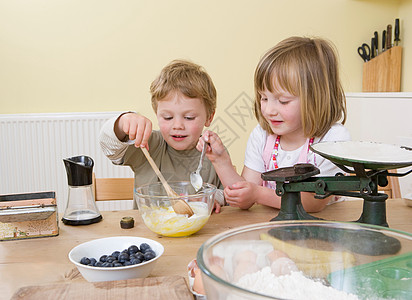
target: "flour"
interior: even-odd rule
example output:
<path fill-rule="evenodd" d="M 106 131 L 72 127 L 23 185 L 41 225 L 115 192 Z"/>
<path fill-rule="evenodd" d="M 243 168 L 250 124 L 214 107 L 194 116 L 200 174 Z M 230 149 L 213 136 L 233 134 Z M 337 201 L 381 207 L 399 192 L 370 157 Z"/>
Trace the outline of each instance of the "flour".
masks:
<path fill-rule="evenodd" d="M 305 277 L 302 272 L 293 272 L 289 275 L 285 275 L 276 277 L 271 271 L 270 267 L 264 267 L 258 272 L 247 274 L 240 278 L 237 285 L 248 290 L 274 297 L 284 298 L 284 299 L 327 300 L 333 299 L 336 300 L 358 300 L 357 296 L 340 291 L 325 285 L 320 282 Z"/>

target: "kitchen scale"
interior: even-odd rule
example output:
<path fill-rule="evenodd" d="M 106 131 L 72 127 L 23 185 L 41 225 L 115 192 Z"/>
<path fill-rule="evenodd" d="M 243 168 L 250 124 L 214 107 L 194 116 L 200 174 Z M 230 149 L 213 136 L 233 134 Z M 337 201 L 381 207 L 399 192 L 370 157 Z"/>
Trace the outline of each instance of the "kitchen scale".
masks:
<path fill-rule="evenodd" d="M 261 176 L 264 181 L 276 181 L 276 194 L 281 197 L 281 205 L 279 214 L 270 221 L 283 220 L 302 220 L 321 219 L 311 215 L 304 210 L 301 201 L 301 192 L 310 192 L 315 193 L 315 198 L 324 199 L 332 195 L 363 198 L 363 210 L 360 217 L 356 222 L 383 226 L 388 227 L 386 216 L 386 201 L 388 195 L 378 192 L 378 186 L 385 187 L 388 183 L 388 176 L 402 177 L 412 172 L 412 169 L 404 173 L 389 173 L 389 170 L 412 166 L 412 149 L 394 145 L 370 142 L 343 141 L 345 142 L 324 142 L 311 145 L 311 150 L 331 161 L 347 174 L 339 173 L 334 176 L 314 176 L 320 174 L 320 170 L 312 164 L 297 164 L 292 167 L 281 168 L 263 173 Z"/>

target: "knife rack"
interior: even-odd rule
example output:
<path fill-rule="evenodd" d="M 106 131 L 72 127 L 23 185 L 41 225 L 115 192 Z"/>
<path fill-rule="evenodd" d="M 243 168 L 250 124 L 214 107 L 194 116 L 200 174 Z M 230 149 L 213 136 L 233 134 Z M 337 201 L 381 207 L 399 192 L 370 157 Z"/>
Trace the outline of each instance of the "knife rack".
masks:
<path fill-rule="evenodd" d="M 369 61 L 364 63 L 363 68 L 363 75 L 362 92 L 400 92 L 401 80 L 402 46 L 395 46 L 385 51 Z"/>

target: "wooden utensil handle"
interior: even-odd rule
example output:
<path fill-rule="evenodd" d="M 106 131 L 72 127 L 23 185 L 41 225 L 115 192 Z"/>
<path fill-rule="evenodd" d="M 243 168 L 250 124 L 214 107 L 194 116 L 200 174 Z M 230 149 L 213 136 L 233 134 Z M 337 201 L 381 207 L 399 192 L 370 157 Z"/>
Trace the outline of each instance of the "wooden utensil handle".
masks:
<path fill-rule="evenodd" d="M 141 148 L 149 163 L 161 181 L 166 190 L 167 194 L 170 196 L 174 196 L 174 197 L 178 196 L 175 191 L 171 188 L 165 179 L 157 166 L 146 148 L 143 147 Z"/>

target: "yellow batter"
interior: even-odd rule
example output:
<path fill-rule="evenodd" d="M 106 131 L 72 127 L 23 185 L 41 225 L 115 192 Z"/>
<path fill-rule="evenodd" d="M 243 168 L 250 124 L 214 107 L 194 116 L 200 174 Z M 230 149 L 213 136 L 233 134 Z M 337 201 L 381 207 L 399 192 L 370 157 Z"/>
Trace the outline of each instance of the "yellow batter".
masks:
<path fill-rule="evenodd" d="M 171 237 L 177 237 L 188 236 L 200 230 L 207 222 L 209 218 L 208 207 L 207 203 L 199 202 L 191 202 L 189 203 L 194 213 L 191 217 L 184 215 L 176 214 L 172 207 L 163 207 L 155 208 L 141 207 L 142 217 L 147 227 L 154 232 L 161 235 Z"/>

